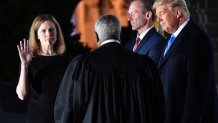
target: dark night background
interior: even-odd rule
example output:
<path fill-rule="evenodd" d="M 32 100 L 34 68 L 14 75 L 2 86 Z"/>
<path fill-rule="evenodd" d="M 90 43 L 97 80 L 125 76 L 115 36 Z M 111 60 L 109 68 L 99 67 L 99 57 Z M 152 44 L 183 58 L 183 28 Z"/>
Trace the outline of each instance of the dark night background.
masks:
<path fill-rule="evenodd" d="M 57 19 L 61 26 L 64 34 L 68 52 L 72 52 L 76 55 L 81 52 L 88 50 L 83 48 L 82 48 L 80 44 L 78 43 L 79 35 L 74 37 L 70 37 L 70 33 L 73 27 L 70 21 L 71 16 L 75 7 L 80 0 L 0 0 L 0 82 L 6 82 L 15 87 L 18 81 L 20 61 L 16 45 L 24 38 L 28 38 L 29 29 L 35 17 L 40 14 L 45 13 L 53 15 Z M 209 35 L 214 45 L 215 55 L 216 84 L 218 85 L 217 79 L 218 77 L 218 17 L 218 0 L 187 0 L 188 7 L 191 13 L 191 18 L 201 25 Z M 131 32 L 129 28 L 123 30 L 121 40 L 122 38 L 122 42 L 126 42 L 132 32 Z M 0 86 L 0 104 L 5 105 L 3 100 L 5 93 L 9 93 L 9 89 L 4 91 Z M 15 105 L 16 106 L 9 105 L 8 111 L 16 112 L 23 111 L 19 109 L 19 106 Z M 15 97 L 15 89 L 11 91 L 11 95 Z M 17 99 L 13 99 L 9 101 L 16 101 L 20 103 Z M 0 123 L 2 116 L 0 110 Z M 17 120 L 16 123 L 20 123 Z"/>
<path fill-rule="evenodd" d="M 57 19 L 61 26 L 64 34 L 67 47 L 69 51 L 74 53 L 75 55 L 81 52 L 82 48 L 77 42 L 79 37 L 70 37 L 70 32 L 72 31 L 73 27 L 70 21 L 71 16 L 75 7 L 80 0 L 1 0 L 0 5 L 0 81 L 3 81 L 16 84 L 18 80 L 19 70 L 19 66 L 20 62 L 16 45 L 24 38 L 28 38 L 29 30 L 33 20 L 36 16 L 43 13 L 47 13 L 53 15 Z M 202 26 L 209 35 L 213 41 L 216 53 L 215 54 L 215 60 L 217 63 L 218 55 L 218 49 L 217 51 L 218 45 L 218 19 L 216 19 L 218 15 L 218 2 L 214 0 L 196 1 L 187 1 L 191 13 L 191 17 Z M 130 29 L 124 29 L 122 33 L 122 42 L 126 42 L 128 39 L 127 35 L 131 34 Z M 217 64 L 216 66 L 216 75 L 218 76 L 217 72 L 218 70 Z"/>

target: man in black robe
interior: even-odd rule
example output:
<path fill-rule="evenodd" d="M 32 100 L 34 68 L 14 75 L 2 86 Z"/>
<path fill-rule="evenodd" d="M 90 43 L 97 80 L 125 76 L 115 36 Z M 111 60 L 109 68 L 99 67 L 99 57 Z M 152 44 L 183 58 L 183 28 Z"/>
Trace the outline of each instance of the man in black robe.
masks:
<path fill-rule="evenodd" d="M 104 15 L 99 18 L 95 24 L 95 29 L 98 41 L 99 48 L 95 51 L 80 55 L 73 59 L 69 65 L 63 78 L 57 97 L 55 105 L 55 119 L 56 123 L 163 123 L 164 119 L 164 101 L 163 92 L 159 75 L 155 66 L 152 60 L 146 56 L 139 55 L 129 51 L 120 45 L 120 37 L 121 27 L 117 17 L 110 15 Z"/>

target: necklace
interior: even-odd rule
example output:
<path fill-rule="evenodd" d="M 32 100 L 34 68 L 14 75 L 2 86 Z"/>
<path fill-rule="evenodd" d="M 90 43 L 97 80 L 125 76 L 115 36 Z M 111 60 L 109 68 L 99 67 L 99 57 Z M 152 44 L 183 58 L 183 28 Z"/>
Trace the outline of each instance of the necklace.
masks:
<path fill-rule="evenodd" d="M 58 55 L 56 54 L 58 53 L 54 52 L 51 54 L 40 52 L 41 55 L 46 56 L 51 56 Z"/>

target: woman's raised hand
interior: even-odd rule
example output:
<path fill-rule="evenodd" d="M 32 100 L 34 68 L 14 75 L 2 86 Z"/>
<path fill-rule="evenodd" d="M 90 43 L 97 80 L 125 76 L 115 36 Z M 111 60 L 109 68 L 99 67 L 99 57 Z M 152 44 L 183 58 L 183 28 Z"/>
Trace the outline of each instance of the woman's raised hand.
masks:
<path fill-rule="evenodd" d="M 28 40 L 24 39 L 22 40 L 24 41 L 21 40 L 19 45 L 17 45 L 18 50 L 20 59 L 22 64 L 28 65 L 29 63 L 32 59 L 33 54 L 32 53 L 32 49 L 29 48 L 29 45 Z"/>

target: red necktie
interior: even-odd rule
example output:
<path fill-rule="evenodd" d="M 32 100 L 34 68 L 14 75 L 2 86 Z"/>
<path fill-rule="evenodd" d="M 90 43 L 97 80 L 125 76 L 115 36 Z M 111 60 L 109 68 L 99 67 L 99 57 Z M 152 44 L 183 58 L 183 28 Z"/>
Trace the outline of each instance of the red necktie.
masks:
<path fill-rule="evenodd" d="M 140 42 L 139 34 L 136 39 L 135 44 L 133 48 L 133 50 L 134 52 L 137 48 Z"/>

